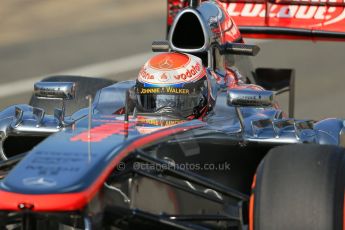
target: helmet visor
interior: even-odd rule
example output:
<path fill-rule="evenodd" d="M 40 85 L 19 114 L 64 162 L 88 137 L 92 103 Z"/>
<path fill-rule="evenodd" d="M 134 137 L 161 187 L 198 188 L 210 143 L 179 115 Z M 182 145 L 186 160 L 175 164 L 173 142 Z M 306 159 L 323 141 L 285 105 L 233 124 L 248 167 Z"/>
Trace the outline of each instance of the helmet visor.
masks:
<path fill-rule="evenodd" d="M 178 88 L 170 87 L 171 86 L 163 87 L 154 87 L 156 88 L 144 87 L 140 83 L 138 88 L 137 86 L 137 100 L 139 105 L 138 109 L 143 112 L 154 113 L 173 113 L 178 116 L 187 117 L 192 114 L 196 112 L 196 110 L 206 104 L 207 98 L 207 82 L 206 78 L 201 78 L 198 82 L 185 84 L 183 87 Z"/>

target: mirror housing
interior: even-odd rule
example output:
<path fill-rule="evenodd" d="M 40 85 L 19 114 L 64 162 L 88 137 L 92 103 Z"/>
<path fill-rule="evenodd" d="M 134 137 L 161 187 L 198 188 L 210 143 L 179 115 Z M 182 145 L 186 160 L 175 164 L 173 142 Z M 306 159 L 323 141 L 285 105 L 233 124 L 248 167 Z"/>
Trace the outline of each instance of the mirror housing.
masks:
<path fill-rule="evenodd" d="M 54 117 L 59 121 L 59 127 L 67 126 L 73 123 L 65 121 L 65 101 L 74 99 L 76 91 L 75 83 L 71 82 L 38 82 L 34 84 L 34 95 L 38 98 L 43 99 L 60 100 L 62 101 L 62 105 L 61 109 L 55 108 L 54 113 Z M 39 122 L 42 119 L 45 113 L 43 109 L 33 108 L 34 114 Z"/>
<path fill-rule="evenodd" d="M 37 98 L 46 99 L 68 100 L 71 100 L 75 98 L 75 83 L 71 82 L 38 82 L 34 84 L 34 94 Z"/>
<path fill-rule="evenodd" d="M 227 42 L 227 43 L 220 45 L 218 45 L 219 51 L 221 55 L 229 54 L 236 55 L 240 55 L 255 56 L 259 53 L 260 49 L 259 46 L 255 45 L 240 43 L 231 43 Z"/>
<path fill-rule="evenodd" d="M 170 50 L 170 45 L 169 41 L 165 40 L 158 41 L 157 39 L 157 41 L 153 41 L 152 44 L 152 51 L 155 52 L 169 52 Z"/>
<path fill-rule="evenodd" d="M 246 106 L 263 107 L 269 107 L 273 106 L 274 102 L 274 92 L 272 91 L 259 91 L 247 89 L 232 89 L 228 91 L 228 97 L 227 101 L 228 105 L 237 106 L 248 107 Z"/>

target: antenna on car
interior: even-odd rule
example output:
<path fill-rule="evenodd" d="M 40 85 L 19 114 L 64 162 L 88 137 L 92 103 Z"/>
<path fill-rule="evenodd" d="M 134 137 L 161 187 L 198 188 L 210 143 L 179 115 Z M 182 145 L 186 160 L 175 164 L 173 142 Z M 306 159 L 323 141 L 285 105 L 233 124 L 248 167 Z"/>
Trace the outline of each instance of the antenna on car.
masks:
<path fill-rule="evenodd" d="M 92 118 L 92 97 L 93 96 L 90 95 L 86 96 L 87 101 L 88 99 L 88 110 L 89 108 L 88 113 L 88 159 L 90 163 L 91 161 L 91 134 Z"/>
<path fill-rule="evenodd" d="M 124 116 L 125 115 L 124 119 L 125 123 L 128 123 L 129 121 L 129 92 L 127 89 L 125 97 L 125 112 Z"/>
<path fill-rule="evenodd" d="M 135 105 L 133 112 L 133 119 L 136 119 L 137 117 L 137 112 L 138 114 L 137 108 Z"/>
<path fill-rule="evenodd" d="M 126 139 L 128 137 L 129 119 L 129 99 L 130 95 L 128 94 L 130 94 L 129 90 L 127 90 L 125 96 L 125 106 L 124 123 L 124 135 Z"/>
<path fill-rule="evenodd" d="M 242 134 L 246 133 L 245 132 L 245 128 L 243 115 L 241 109 L 241 107 L 237 106 L 235 106 L 235 109 L 237 117 L 238 117 L 241 131 Z"/>

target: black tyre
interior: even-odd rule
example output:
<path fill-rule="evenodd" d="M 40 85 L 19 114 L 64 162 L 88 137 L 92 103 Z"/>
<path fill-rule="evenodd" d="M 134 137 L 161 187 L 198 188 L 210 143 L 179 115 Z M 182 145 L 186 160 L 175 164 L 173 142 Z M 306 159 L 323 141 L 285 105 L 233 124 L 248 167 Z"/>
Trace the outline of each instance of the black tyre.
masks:
<path fill-rule="evenodd" d="M 46 78 L 41 81 L 46 82 L 72 82 L 76 83 L 76 97 L 72 100 L 66 102 L 66 115 L 70 115 L 79 110 L 88 106 L 88 101 L 84 98 L 88 95 L 92 95 L 94 99 L 96 92 L 100 89 L 115 83 L 115 81 L 100 78 L 96 78 L 77 76 L 52 76 Z M 61 101 L 53 100 L 39 99 L 32 95 L 29 104 L 34 107 L 43 108 L 47 114 L 53 114 L 55 108 L 61 108 Z"/>
<path fill-rule="evenodd" d="M 256 176 L 256 182 L 253 183 L 254 187 L 251 202 L 253 212 L 250 212 L 251 225 L 251 229 L 260 230 L 317 229 L 315 230 L 338 229 L 343 229 L 344 203 L 345 165 L 345 149 L 334 146 L 306 145 L 290 145 L 288 146 L 283 146 L 272 149 L 265 157 L 258 168 Z"/>

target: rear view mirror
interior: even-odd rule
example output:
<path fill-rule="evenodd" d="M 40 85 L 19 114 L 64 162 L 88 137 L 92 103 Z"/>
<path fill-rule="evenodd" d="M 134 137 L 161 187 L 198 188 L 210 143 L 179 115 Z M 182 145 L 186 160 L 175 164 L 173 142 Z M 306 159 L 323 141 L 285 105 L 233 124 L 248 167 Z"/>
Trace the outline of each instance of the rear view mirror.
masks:
<path fill-rule="evenodd" d="M 284 69 L 264 68 L 259 68 L 255 70 L 254 79 L 256 84 L 261 86 L 267 90 L 275 91 L 275 96 L 285 92 L 289 92 L 289 117 L 294 117 L 294 108 L 295 86 L 295 73 L 294 69 Z"/>
<path fill-rule="evenodd" d="M 246 89 L 233 89 L 228 91 L 228 101 L 227 101 L 229 105 L 240 106 L 249 106 L 266 107 L 273 106 L 274 100 L 274 92 L 270 91 L 258 91 Z"/>
<path fill-rule="evenodd" d="M 260 50 L 259 46 L 255 45 L 240 43 L 228 43 L 230 42 L 221 45 L 218 45 L 219 51 L 221 55 L 229 54 L 238 55 L 256 56 Z"/>
<path fill-rule="evenodd" d="M 34 86 L 34 94 L 37 98 L 44 99 L 50 99 L 61 100 L 62 102 L 62 107 L 61 109 L 55 108 L 54 113 L 54 117 L 59 121 L 59 125 L 60 127 L 72 124 L 65 121 L 65 101 L 74 99 L 75 97 L 76 90 L 75 89 L 75 83 L 71 82 L 37 82 Z M 35 114 L 38 120 L 43 118 L 40 117 L 43 117 L 45 112 L 42 109 L 34 108 Z"/>
<path fill-rule="evenodd" d="M 153 41 L 152 44 L 152 51 L 155 52 L 169 52 L 170 50 L 170 45 L 169 41 L 165 40 L 161 40 L 163 41 Z"/>
<path fill-rule="evenodd" d="M 75 96 L 75 83 L 71 82 L 36 82 L 34 86 L 34 95 L 38 98 L 49 99 L 70 100 L 74 98 Z"/>

